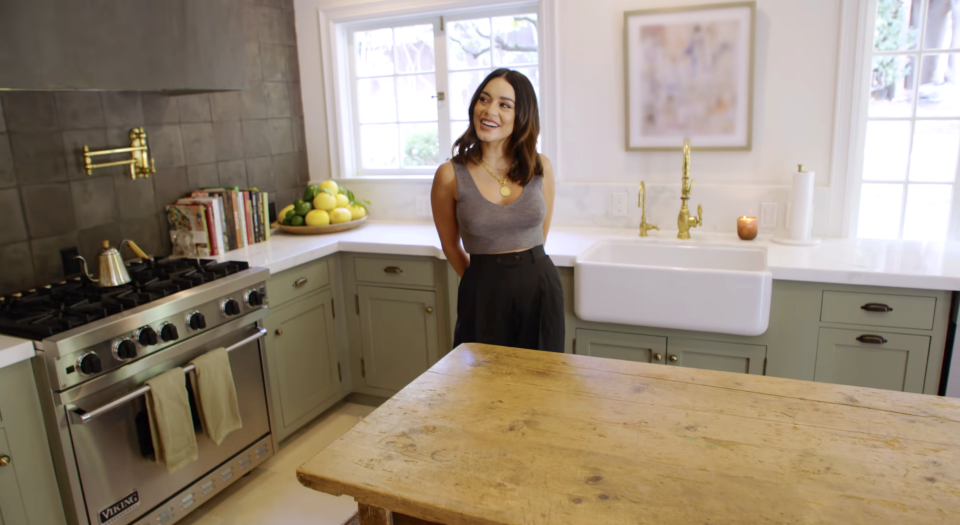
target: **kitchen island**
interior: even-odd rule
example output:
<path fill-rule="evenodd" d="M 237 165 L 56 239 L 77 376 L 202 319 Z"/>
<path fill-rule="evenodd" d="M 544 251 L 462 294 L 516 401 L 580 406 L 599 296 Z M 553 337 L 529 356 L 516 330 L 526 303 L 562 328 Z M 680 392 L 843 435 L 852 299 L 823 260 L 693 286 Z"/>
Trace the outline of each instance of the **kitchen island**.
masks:
<path fill-rule="evenodd" d="M 862 388 L 479 345 L 461 345 L 347 433 L 298 469 L 299 482 L 323 493 L 352 495 L 360 504 L 361 524 L 396 523 L 496 524 L 749 523 L 957 523 L 960 504 L 960 400 Z"/>

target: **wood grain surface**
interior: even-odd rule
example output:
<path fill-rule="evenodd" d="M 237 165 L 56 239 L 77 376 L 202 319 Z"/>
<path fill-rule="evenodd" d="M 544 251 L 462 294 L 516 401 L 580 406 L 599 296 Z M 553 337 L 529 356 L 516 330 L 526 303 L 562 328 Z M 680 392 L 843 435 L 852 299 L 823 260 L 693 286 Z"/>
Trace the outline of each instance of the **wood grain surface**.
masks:
<path fill-rule="evenodd" d="M 361 502 L 425 520 L 449 524 L 801 524 L 960 523 L 960 400 L 932 396 L 472 344 L 460 346 L 347 433 L 298 469 L 300 483 L 324 493 L 349 495 Z"/>

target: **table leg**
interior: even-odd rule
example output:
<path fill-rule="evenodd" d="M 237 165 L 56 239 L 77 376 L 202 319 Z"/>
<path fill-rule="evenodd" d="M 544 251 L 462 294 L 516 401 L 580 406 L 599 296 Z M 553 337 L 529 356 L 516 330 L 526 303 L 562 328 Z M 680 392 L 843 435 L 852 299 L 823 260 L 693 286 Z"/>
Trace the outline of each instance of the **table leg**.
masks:
<path fill-rule="evenodd" d="M 393 525 L 393 518 L 392 514 L 389 510 L 382 508 L 359 503 L 359 521 L 360 525 Z"/>
<path fill-rule="evenodd" d="M 422 520 L 401 514 L 392 512 L 383 508 L 359 503 L 359 521 L 360 525 L 441 525 L 435 523 Z"/>

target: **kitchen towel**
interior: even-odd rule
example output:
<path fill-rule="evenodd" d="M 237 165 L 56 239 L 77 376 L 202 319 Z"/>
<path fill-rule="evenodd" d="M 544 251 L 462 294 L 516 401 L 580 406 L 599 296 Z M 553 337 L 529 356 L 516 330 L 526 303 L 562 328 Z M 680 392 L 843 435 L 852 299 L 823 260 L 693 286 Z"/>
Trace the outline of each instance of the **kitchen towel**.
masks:
<path fill-rule="evenodd" d="M 242 423 L 232 371 L 227 351 L 223 347 L 208 352 L 192 361 L 195 367 L 194 388 L 201 419 L 205 433 L 215 444 L 220 445 L 229 433 L 242 428 Z"/>
<path fill-rule="evenodd" d="M 147 407 L 156 462 L 166 465 L 169 473 L 174 473 L 198 458 L 198 450 L 183 368 L 177 367 L 146 381 L 151 390 L 147 395 Z"/>

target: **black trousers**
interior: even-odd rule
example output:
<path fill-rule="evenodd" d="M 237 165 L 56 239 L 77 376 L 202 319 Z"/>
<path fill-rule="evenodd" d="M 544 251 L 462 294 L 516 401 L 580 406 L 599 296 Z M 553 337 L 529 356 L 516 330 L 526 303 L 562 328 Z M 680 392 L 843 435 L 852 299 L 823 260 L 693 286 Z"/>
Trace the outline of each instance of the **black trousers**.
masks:
<path fill-rule="evenodd" d="M 541 245 L 522 252 L 492 255 L 474 254 L 459 286 L 454 346 L 464 343 L 473 342 L 562 353 L 564 349 L 564 313 L 563 292 L 557 270 Z"/>

